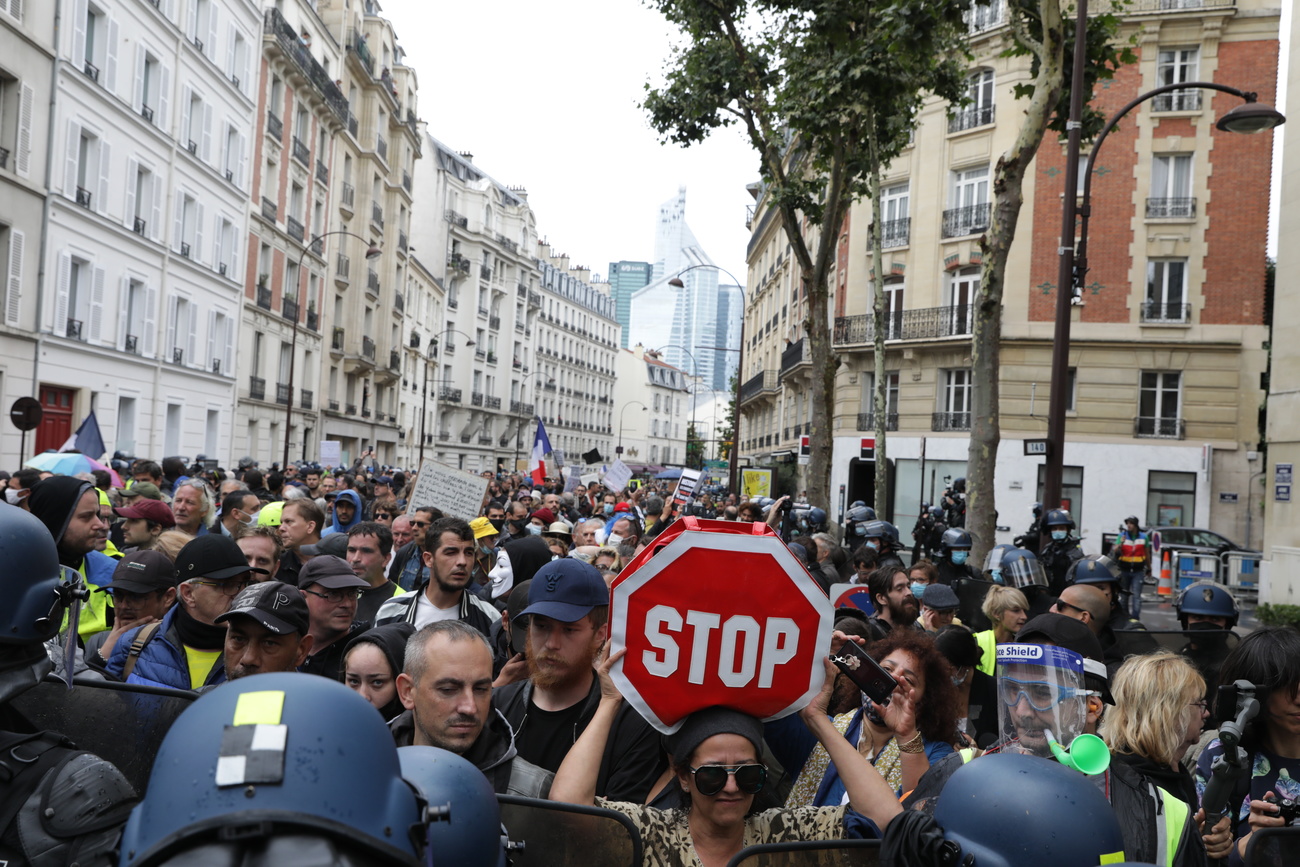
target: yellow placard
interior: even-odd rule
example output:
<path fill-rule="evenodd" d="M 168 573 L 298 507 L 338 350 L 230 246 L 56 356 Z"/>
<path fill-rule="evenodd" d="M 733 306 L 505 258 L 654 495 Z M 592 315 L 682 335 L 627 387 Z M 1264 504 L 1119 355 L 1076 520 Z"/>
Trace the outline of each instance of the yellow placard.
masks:
<path fill-rule="evenodd" d="M 285 695 L 284 691 L 259 691 L 242 694 L 238 699 L 232 724 L 236 726 L 260 724 L 267 725 L 280 725 Z"/>
<path fill-rule="evenodd" d="M 742 500 L 749 500 L 761 497 L 771 497 L 772 471 L 764 469 L 741 469 L 741 478 Z"/>

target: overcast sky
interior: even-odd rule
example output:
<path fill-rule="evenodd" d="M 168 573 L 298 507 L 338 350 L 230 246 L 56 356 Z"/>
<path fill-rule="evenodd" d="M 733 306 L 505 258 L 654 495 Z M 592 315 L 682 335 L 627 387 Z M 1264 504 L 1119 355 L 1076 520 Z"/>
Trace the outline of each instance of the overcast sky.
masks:
<path fill-rule="evenodd" d="M 651 260 L 658 206 L 676 195 L 679 186 L 687 187 L 687 222 L 712 260 L 744 280 L 746 231 L 745 207 L 752 202 L 744 186 L 758 178 L 758 159 L 737 128 L 718 131 L 706 143 L 686 149 L 660 144 L 638 105 L 646 79 L 659 76 L 669 52 L 671 30 L 660 16 L 636 0 L 555 0 L 549 3 L 495 0 L 485 3 L 436 3 L 425 0 L 380 0 L 383 15 L 390 19 L 419 81 L 419 113 L 433 135 L 455 150 L 473 152 L 475 164 L 504 184 L 526 186 L 540 234 L 574 262 L 607 277 L 611 260 Z"/>

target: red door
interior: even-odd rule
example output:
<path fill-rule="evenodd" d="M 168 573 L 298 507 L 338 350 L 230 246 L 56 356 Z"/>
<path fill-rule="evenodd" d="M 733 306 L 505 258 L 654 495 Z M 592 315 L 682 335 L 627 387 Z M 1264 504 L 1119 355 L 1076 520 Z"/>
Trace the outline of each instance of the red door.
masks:
<path fill-rule="evenodd" d="M 37 428 L 35 450 L 37 454 L 50 449 L 58 450 L 72 433 L 72 421 L 74 390 L 42 385 L 40 393 L 40 401 L 43 411 L 42 421 Z"/>

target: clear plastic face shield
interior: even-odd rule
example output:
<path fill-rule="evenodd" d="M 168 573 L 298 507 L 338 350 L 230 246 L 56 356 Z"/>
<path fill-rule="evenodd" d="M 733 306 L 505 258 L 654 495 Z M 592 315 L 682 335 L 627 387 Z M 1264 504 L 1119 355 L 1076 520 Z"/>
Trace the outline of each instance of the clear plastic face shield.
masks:
<path fill-rule="evenodd" d="M 1003 735 L 1018 742 L 1019 751 L 1046 758 L 1054 757 L 1050 741 L 1055 740 L 1060 747 L 1068 747 L 1085 729 L 1087 718 L 1087 693 L 1085 688 L 1083 659 L 1079 654 L 1061 647 L 1030 644 L 998 644 L 997 649 L 997 678 L 999 729 Z"/>
<path fill-rule="evenodd" d="M 1005 556 L 1002 560 L 1000 568 L 1001 583 L 1007 586 L 1022 589 L 1033 585 L 1048 586 L 1048 580 L 1041 562 L 1036 558 L 1025 556 L 1022 552 L 1012 556 Z"/>
<path fill-rule="evenodd" d="M 1004 583 L 1002 572 L 1004 556 L 1012 550 L 1011 546 L 999 545 L 992 548 L 987 554 L 983 566 L 983 573 L 994 582 L 1000 584 Z"/>

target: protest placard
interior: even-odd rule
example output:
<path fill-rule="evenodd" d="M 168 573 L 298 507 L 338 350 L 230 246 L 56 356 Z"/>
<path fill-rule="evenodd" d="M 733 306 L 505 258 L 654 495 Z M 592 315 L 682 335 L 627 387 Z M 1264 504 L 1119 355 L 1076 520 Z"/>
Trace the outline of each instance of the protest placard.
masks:
<path fill-rule="evenodd" d="M 489 479 L 426 459 L 421 465 L 414 489 L 408 500 L 406 514 L 412 514 L 417 507 L 434 506 L 447 515 L 469 520 L 479 515 Z"/>

